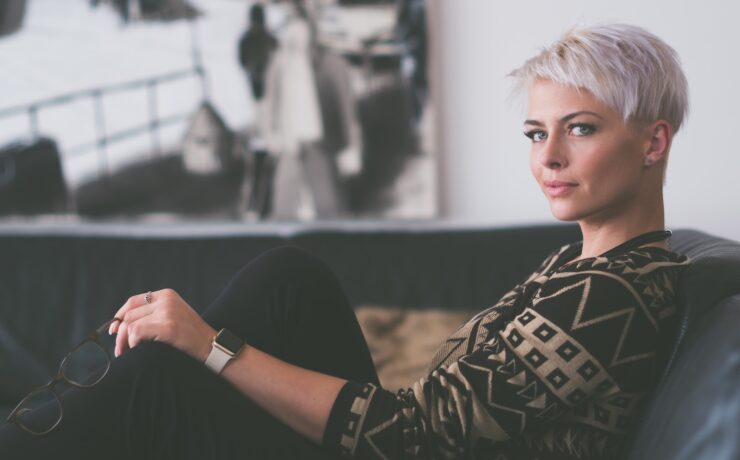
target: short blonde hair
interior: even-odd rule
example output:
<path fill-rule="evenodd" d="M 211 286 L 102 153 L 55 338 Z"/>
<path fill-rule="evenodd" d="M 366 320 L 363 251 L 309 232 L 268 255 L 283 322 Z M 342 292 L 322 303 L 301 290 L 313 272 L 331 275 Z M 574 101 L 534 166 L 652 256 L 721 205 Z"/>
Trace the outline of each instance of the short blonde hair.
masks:
<path fill-rule="evenodd" d="M 632 120 L 650 122 L 664 118 L 676 133 L 688 115 L 688 84 L 675 50 L 655 35 L 640 27 L 624 24 L 606 24 L 602 25 L 575 27 L 566 32 L 561 38 L 508 74 L 516 79 L 516 93 L 529 89 L 535 79 L 545 79 L 567 86 L 586 89 L 598 99 L 622 114 L 625 122 Z"/>

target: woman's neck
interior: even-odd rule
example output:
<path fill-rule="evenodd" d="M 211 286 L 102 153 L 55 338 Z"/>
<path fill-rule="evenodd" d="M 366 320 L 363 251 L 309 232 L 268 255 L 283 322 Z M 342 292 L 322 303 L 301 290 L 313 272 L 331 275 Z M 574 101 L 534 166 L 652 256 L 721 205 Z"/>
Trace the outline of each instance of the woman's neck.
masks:
<path fill-rule="evenodd" d="M 630 215 L 623 214 L 608 221 L 597 222 L 586 220 L 579 221 L 583 238 L 582 252 L 573 261 L 591 257 L 595 257 L 637 236 L 651 231 L 664 230 L 665 226 L 662 196 L 654 201 L 653 206 L 642 206 L 635 208 L 635 212 Z M 655 246 L 668 249 L 666 241 L 659 241 L 645 244 L 642 246 Z"/>

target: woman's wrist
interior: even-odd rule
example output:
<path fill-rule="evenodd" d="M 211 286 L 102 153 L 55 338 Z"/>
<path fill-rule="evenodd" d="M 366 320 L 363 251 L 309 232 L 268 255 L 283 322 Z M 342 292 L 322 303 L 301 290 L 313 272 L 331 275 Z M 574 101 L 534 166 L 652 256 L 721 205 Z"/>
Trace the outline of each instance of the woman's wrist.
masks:
<path fill-rule="evenodd" d="M 209 327 L 205 335 L 205 339 L 200 347 L 201 351 L 198 355 L 199 363 L 200 361 L 204 365 L 211 351 L 213 345 L 213 341 L 217 334 L 217 330 L 216 332 L 215 329 Z"/>

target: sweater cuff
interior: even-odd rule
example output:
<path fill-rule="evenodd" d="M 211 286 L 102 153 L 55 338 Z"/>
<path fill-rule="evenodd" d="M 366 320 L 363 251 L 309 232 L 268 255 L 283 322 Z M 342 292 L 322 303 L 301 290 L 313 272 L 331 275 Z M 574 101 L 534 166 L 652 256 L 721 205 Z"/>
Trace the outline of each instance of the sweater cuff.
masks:
<path fill-rule="evenodd" d="M 331 410 L 323 436 L 322 445 L 334 452 L 338 452 L 344 457 L 350 457 L 352 453 L 349 447 L 355 444 L 351 440 L 343 439 L 349 433 L 356 431 L 354 426 L 357 421 L 357 415 L 352 414 L 352 406 L 357 396 L 365 393 L 365 386 L 348 380 L 340 390 Z"/>

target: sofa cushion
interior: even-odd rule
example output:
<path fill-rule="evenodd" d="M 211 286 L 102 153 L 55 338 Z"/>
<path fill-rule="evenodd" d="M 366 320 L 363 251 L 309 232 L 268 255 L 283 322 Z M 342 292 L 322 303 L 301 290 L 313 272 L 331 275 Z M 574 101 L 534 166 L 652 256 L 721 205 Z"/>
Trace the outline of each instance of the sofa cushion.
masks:
<path fill-rule="evenodd" d="M 386 389 L 392 391 L 411 386 L 414 382 L 427 375 L 428 368 L 436 351 L 446 338 L 478 311 L 449 311 L 438 309 L 429 309 L 425 310 L 367 305 L 356 307 L 355 312 L 368 345 L 382 386 Z"/>

